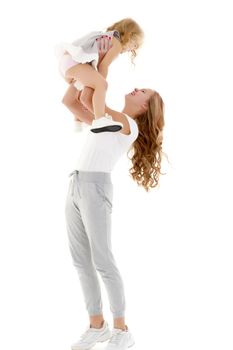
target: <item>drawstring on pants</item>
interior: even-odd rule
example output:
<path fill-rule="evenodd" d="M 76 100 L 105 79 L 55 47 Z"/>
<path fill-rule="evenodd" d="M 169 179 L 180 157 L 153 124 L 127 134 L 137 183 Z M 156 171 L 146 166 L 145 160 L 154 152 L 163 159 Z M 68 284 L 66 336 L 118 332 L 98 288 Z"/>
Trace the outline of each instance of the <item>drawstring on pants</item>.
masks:
<path fill-rule="evenodd" d="M 74 178 L 71 179 L 72 185 L 72 190 L 71 193 L 73 197 L 74 191 Z M 78 175 L 79 171 L 77 170 L 72 171 L 69 175 L 69 177 L 75 174 Z M 78 191 L 79 193 L 79 188 Z M 79 194 L 80 196 L 80 193 Z"/>

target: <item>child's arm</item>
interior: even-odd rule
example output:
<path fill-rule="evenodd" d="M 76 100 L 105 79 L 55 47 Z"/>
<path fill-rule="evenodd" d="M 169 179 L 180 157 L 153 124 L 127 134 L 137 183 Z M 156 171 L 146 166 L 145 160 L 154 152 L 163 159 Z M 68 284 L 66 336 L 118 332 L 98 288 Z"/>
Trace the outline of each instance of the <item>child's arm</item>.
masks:
<path fill-rule="evenodd" d="M 108 72 L 108 68 L 109 66 L 117 56 L 121 53 L 122 49 L 122 46 L 119 40 L 114 37 L 112 39 L 112 46 L 105 55 L 104 57 L 98 66 L 98 70 L 101 75 L 106 79 Z"/>

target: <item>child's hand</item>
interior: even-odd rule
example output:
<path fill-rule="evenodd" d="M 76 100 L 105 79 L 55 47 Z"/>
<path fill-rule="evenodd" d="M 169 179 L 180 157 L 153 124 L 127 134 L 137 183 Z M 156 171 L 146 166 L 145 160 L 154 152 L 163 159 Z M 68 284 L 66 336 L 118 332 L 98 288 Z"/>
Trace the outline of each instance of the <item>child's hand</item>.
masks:
<path fill-rule="evenodd" d="M 97 43 L 98 50 L 99 56 L 99 60 L 98 64 L 100 63 L 107 52 L 112 46 L 112 41 L 110 36 L 105 35 L 100 38 L 96 39 Z"/>

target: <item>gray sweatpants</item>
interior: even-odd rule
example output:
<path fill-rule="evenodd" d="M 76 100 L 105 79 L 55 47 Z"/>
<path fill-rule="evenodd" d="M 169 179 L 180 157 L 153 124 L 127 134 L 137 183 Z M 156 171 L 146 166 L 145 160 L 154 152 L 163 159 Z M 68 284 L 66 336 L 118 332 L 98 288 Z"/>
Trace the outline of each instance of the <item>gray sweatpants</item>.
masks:
<path fill-rule="evenodd" d="M 83 292 L 86 308 L 90 316 L 102 314 L 102 306 L 101 291 L 96 270 L 100 273 L 107 290 L 110 304 L 110 309 L 114 318 L 125 316 L 125 304 L 124 285 L 113 255 L 111 247 L 111 222 L 113 191 L 113 185 L 111 179 L 111 174 L 106 172 L 88 172 L 75 170 L 68 176 L 72 176 L 70 182 L 66 200 L 65 211 L 67 229 L 69 241 L 69 246 L 74 266 L 77 270 Z"/>

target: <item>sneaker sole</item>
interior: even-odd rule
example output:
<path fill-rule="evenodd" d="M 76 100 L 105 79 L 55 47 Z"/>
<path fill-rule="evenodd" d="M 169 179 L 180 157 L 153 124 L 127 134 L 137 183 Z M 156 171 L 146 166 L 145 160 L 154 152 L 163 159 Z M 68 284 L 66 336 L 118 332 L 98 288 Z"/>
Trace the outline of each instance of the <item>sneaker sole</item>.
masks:
<path fill-rule="evenodd" d="M 90 129 L 92 132 L 97 133 L 108 131 L 112 132 L 116 132 L 122 129 L 122 127 L 120 126 L 114 125 L 116 126 L 109 126 L 98 128 Z"/>
<path fill-rule="evenodd" d="M 102 343 L 110 339 L 111 337 L 111 332 L 110 334 L 106 334 L 101 340 L 95 341 L 97 342 L 92 345 L 89 346 L 91 347 L 85 348 L 85 350 L 89 350 L 93 348 L 97 343 Z M 83 350 L 83 348 L 79 347 L 71 346 L 71 349 L 74 350 L 78 350 L 82 349 Z"/>
<path fill-rule="evenodd" d="M 110 335 L 106 335 L 106 337 L 101 340 L 98 341 L 98 344 L 100 342 L 101 343 L 106 341 L 110 339 L 111 337 L 111 333 Z"/>

